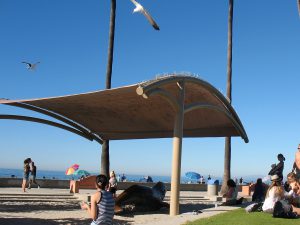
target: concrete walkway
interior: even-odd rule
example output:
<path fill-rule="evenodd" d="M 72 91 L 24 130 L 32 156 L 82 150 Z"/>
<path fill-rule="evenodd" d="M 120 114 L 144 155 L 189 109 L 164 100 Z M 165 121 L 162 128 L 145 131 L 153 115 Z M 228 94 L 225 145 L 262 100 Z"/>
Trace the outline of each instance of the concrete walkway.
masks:
<path fill-rule="evenodd" d="M 85 224 L 90 224 L 91 220 L 86 212 L 80 209 L 80 204 L 81 200 L 86 200 L 89 195 L 95 190 L 81 190 L 81 194 L 71 195 L 67 189 L 56 189 L 40 188 L 42 189 L 33 188 L 26 193 L 22 193 L 21 188 L 0 188 L 0 224 L 16 224 L 20 225 L 27 224 L 35 225 L 40 224 L 70 224 L 74 225 Z M 229 211 L 239 207 L 214 206 L 222 202 L 217 202 L 205 197 L 206 192 L 199 192 L 183 191 L 180 195 L 180 215 L 172 217 L 169 216 L 167 208 L 162 210 L 149 213 L 133 213 L 122 215 L 115 215 L 114 220 L 114 224 L 135 224 L 148 225 L 153 224 L 160 225 L 177 225 L 186 223 L 186 222 L 208 217 Z M 166 193 L 165 202 L 169 202 L 170 192 Z M 200 210 L 202 213 L 196 214 L 192 212 Z"/>

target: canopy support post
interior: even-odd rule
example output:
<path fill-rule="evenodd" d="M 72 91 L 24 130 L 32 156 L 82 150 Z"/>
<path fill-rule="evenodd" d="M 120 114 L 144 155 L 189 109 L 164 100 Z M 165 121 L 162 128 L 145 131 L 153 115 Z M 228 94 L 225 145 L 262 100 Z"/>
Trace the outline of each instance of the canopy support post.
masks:
<path fill-rule="evenodd" d="M 179 214 L 179 206 L 180 184 L 181 166 L 182 144 L 183 131 L 184 111 L 184 94 L 185 96 L 184 82 L 178 82 L 179 90 L 178 106 L 179 106 L 177 111 L 176 112 L 175 120 L 174 124 L 173 147 L 172 167 L 171 186 L 170 209 L 170 216 L 175 216 Z"/>

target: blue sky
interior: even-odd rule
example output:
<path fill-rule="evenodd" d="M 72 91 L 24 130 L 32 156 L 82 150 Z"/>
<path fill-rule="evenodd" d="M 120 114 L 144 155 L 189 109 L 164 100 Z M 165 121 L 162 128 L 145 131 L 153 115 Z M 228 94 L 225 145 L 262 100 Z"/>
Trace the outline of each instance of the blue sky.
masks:
<path fill-rule="evenodd" d="M 233 105 L 244 125 L 250 140 L 249 144 L 245 144 L 241 138 L 233 138 L 232 149 L 232 176 L 257 175 L 266 175 L 271 164 L 277 162 L 276 155 L 281 152 L 286 158 L 285 174 L 291 169 L 299 139 L 300 111 L 299 101 L 300 63 L 300 21 L 297 11 L 296 0 L 281 1 L 277 0 L 253 1 L 240 0 L 235 2 L 234 10 L 233 41 Z M 104 89 L 107 54 L 110 1 L 48 0 L 41 1 L 33 0 L 1 0 L 0 5 L 0 69 L 1 79 L 0 98 L 21 99 L 58 96 Z M 139 0 L 150 12 L 161 28 L 157 33 L 141 14 L 131 14 L 135 6 L 128 0 L 117 0 L 117 9 L 114 63 L 113 67 L 112 86 L 117 87 L 136 83 L 154 78 L 156 74 L 185 71 L 195 73 L 226 94 L 227 29 L 228 1 L 212 0 L 165 1 L 151 0 Z M 82 170 L 99 171 L 101 148 L 96 142 L 91 142 L 68 132 L 44 125 L 8 120 L 0 120 L 1 139 L 0 144 L 0 168 L 22 168 L 23 158 L 32 157 L 39 169 L 64 170 L 73 163 L 80 163 Z M 111 166 L 117 173 L 163 175 L 169 175 L 171 171 L 172 139 L 153 139 L 149 140 L 111 141 Z M 182 173 L 192 170 L 205 175 L 223 176 L 224 138 L 195 138 L 183 140 Z M 35 113 L 13 107 L 0 105 L 0 114 L 18 114 L 43 117 Z M 32 62 L 41 61 L 35 72 L 26 70 L 23 60 Z"/>

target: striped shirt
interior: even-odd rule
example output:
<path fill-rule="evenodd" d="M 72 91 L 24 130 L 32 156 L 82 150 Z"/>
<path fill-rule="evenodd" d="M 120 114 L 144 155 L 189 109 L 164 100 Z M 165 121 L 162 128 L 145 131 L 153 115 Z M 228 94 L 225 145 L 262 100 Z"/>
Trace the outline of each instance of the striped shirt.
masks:
<path fill-rule="evenodd" d="M 97 203 L 98 213 L 97 219 L 94 221 L 93 222 L 94 224 L 101 225 L 111 225 L 113 220 L 114 212 L 115 201 L 113 197 L 112 193 L 105 191 L 101 191 L 101 198 L 99 202 Z"/>

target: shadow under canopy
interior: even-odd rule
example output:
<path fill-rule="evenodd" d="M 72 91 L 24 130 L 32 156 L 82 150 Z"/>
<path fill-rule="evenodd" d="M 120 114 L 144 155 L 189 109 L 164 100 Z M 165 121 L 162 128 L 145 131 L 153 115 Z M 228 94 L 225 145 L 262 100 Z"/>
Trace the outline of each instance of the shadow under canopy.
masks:
<path fill-rule="evenodd" d="M 53 117 L 65 123 L 66 125 L 36 118 L 13 115 L 0 115 L 0 119 L 17 119 L 43 123 L 63 128 L 92 140 L 96 140 L 100 143 L 104 140 L 118 140 L 174 137 L 173 144 L 172 185 L 171 189 L 174 191 L 174 197 L 171 192 L 171 209 L 170 214 L 174 215 L 178 214 L 179 207 L 177 199 L 179 191 L 178 186 L 175 189 L 175 183 L 179 184 L 180 177 L 181 155 L 181 141 L 182 137 L 220 137 L 241 136 L 247 144 L 248 137 L 237 114 L 226 98 L 215 88 L 207 82 L 196 77 L 187 75 L 170 74 L 156 79 L 129 86 L 80 94 L 48 98 L 44 98 L 27 100 L 11 100 L 1 99 L 0 103 L 30 109 Z M 172 195 L 175 200 L 175 208 L 172 212 Z M 178 179 L 173 178 L 175 167 L 178 167 L 174 176 Z"/>

